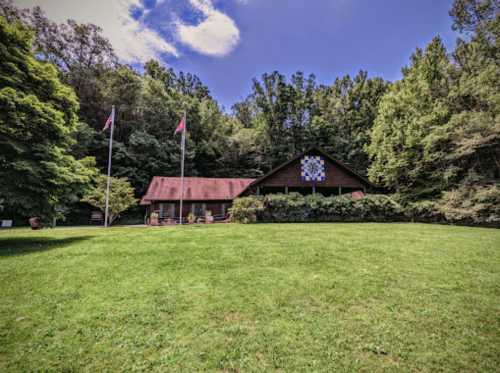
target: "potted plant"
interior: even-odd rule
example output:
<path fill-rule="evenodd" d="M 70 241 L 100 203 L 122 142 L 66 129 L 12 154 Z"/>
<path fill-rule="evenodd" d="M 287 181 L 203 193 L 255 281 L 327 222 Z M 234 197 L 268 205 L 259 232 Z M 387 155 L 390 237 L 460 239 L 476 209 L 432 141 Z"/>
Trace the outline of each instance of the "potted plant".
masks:
<path fill-rule="evenodd" d="M 159 221 L 159 216 L 158 212 L 155 211 L 151 213 L 150 217 L 150 221 L 149 223 L 154 226 L 158 225 Z"/>
<path fill-rule="evenodd" d="M 32 230 L 37 230 L 42 228 L 41 219 L 38 217 L 33 217 L 29 219 L 29 223 L 30 225 Z"/>
<path fill-rule="evenodd" d="M 209 224 L 213 223 L 214 219 L 214 218 L 211 211 L 207 209 L 205 217 L 205 221 L 208 225 Z"/>

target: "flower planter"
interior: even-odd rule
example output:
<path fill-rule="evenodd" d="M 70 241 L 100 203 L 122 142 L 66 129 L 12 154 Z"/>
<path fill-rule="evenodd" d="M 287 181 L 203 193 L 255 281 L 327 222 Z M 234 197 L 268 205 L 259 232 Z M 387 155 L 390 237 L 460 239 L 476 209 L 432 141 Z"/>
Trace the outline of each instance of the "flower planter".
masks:
<path fill-rule="evenodd" d="M 152 212 L 150 216 L 149 223 L 149 225 L 156 226 L 160 225 L 159 224 L 159 214 L 156 212 Z"/>
<path fill-rule="evenodd" d="M 41 221 L 39 217 L 33 217 L 29 219 L 29 223 L 30 225 L 32 230 L 38 230 L 42 228 L 42 226 Z"/>

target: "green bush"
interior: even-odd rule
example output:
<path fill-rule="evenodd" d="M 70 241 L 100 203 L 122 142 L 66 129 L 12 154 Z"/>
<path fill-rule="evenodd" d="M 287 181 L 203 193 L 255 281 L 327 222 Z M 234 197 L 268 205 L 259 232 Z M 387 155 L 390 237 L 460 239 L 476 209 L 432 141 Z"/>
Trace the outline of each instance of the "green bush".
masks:
<path fill-rule="evenodd" d="M 418 222 L 444 222 L 445 218 L 440 210 L 437 202 L 430 200 L 425 200 L 421 201 L 413 202 L 407 204 L 404 208 L 406 217 L 411 221 Z"/>
<path fill-rule="evenodd" d="M 497 185 L 489 187 L 460 188 L 452 192 L 444 193 L 440 200 L 426 200 L 402 204 L 390 196 L 384 195 L 366 195 L 363 199 L 357 200 L 344 196 L 325 197 L 319 194 L 304 196 L 297 193 L 283 194 L 274 194 L 263 196 L 253 196 L 236 199 L 230 211 L 232 221 L 244 223 L 263 222 L 371 222 L 408 221 L 435 223 L 446 223 L 476 225 L 500 226 L 500 189 Z"/>
<path fill-rule="evenodd" d="M 354 202 L 351 198 L 345 197 L 325 197 L 315 194 L 317 195 L 310 195 L 305 197 L 309 209 L 308 212 L 308 221 L 346 221 L 352 218 L 354 213 Z"/>
<path fill-rule="evenodd" d="M 301 222 L 307 220 L 308 212 L 308 208 L 304 197 L 297 193 L 292 193 L 290 194 L 274 194 L 263 196 L 263 209 L 258 217 L 259 221 L 280 222 Z"/>
<path fill-rule="evenodd" d="M 246 197 L 235 200 L 231 213 L 233 221 L 245 223 L 256 222 L 325 222 L 348 221 L 398 221 L 406 219 L 402 207 L 388 196 L 382 195 L 369 195 L 362 199 L 356 201 L 348 197 L 341 196 L 325 197 L 319 194 L 304 196 L 296 193 L 282 194 L 267 195 L 263 197 Z"/>
<path fill-rule="evenodd" d="M 404 220 L 405 215 L 402 206 L 387 195 L 367 195 L 366 197 L 355 202 L 354 204 L 358 214 L 359 219 L 363 221 L 399 221 Z"/>
<path fill-rule="evenodd" d="M 463 185 L 453 190 L 443 193 L 440 199 L 432 200 L 428 200 L 406 203 L 404 206 L 405 215 L 410 221 L 436 223 L 434 222 L 467 225 L 476 225 L 496 227 L 500 227 L 500 187 L 496 185 L 483 186 Z"/>
<path fill-rule="evenodd" d="M 253 223 L 257 221 L 257 214 L 261 212 L 263 208 L 263 204 L 260 198 L 251 196 L 253 197 L 245 197 L 239 198 L 234 201 L 232 206 L 229 210 L 231 221 L 245 224 L 249 223 Z"/>
<path fill-rule="evenodd" d="M 500 226 L 500 185 L 479 186 L 463 185 L 456 189 L 448 192 L 443 193 L 442 198 L 438 201 L 439 205 L 439 210 L 445 217 L 447 221 L 464 224 L 482 224 L 496 226 Z"/>

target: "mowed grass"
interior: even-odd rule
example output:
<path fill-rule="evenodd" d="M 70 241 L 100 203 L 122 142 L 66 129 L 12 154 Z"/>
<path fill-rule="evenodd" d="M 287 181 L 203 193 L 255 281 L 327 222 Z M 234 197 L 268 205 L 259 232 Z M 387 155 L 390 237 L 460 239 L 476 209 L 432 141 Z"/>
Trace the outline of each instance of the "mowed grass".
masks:
<path fill-rule="evenodd" d="M 264 224 L 258 225 L 218 225 L 153 228 L 83 228 L 36 231 L 14 230 L 0 232 L 0 371 L 117 371 L 128 370 L 185 371 L 450 371 L 498 371 L 500 367 L 500 230 L 417 224 Z"/>

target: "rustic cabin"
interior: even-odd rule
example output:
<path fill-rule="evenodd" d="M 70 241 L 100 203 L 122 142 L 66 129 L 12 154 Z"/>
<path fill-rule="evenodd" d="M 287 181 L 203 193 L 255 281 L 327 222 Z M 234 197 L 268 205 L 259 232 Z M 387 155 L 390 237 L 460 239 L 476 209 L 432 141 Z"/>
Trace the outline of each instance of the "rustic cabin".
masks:
<path fill-rule="evenodd" d="M 182 216 L 186 217 L 190 214 L 197 217 L 204 217 L 209 210 L 215 220 L 220 220 L 226 217 L 233 200 L 254 181 L 254 179 L 242 178 L 219 178 L 185 177 L 183 199 Z M 181 177 L 168 177 L 154 176 L 145 195 L 141 200 L 140 204 L 148 207 L 148 215 L 152 212 L 157 212 L 159 221 L 161 222 L 174 220 L 179 218 L 180 214 L 180 205 Z"/>
<path fill-rule="evenodd" d="M 374 188 L 369 181 L 341 162 L 333 158 L 325 152 L 317 148 L 313 148 L 279 166 L 267 174 L 257 179 L 243 178 L 214 178 L 184 177 L 183 214 L 184 218 L 189 214 L 196 217 L 204 217 L 209 210 L 215 221 L 225 219 L 234 199 L 240 196 L 298 192 L 303 195 L 318 193 L 326 196 L 350 194 L 354 198 L 361 198 L 366 191 Z M 149 186 L 147 192 L 141 200 L 141 204 L 148 207 L 148 217 L 151 212 L 156 212 L 160 222 L 178 220 L 180 209 L 180 202 L 181 178 L 155 176 Z"/>
<path fill-rule="evenodd" d="M 369 181 L 341 162 L 333 158 L 328 154 L 322 150 L 317 148 L 312 148 L 306 152 L 295 157 L 269 172 L 269 173 L 251 183 L 240 195 L 247 195 L 254 194 L 259 195 L 297 192 L 303 195 L 318 193 L 327 196 L 349 194 L 356 192 L 364 192 L 373 189 L 373 185 Z"/>

